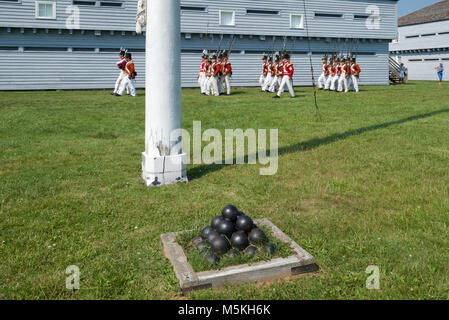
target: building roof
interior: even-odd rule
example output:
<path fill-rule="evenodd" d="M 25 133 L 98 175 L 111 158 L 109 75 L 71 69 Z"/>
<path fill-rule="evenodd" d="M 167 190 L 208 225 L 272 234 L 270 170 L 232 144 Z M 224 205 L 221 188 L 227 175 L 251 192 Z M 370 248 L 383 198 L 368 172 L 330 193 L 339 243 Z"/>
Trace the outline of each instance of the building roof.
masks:
<path fill-rule="evenodd" d="M 449 0 L 444 0 L 411 13 L 400 18 L 398 23 L 399 27 L 418 24 L 434 22 L 446 20 L 449 20 Z"/>

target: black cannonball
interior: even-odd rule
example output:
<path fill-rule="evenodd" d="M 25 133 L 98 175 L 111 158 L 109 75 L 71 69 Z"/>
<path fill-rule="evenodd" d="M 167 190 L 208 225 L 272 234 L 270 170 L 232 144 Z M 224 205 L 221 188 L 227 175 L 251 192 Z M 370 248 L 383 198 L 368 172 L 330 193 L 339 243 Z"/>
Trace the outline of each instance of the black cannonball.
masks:
<path fill-rule="evenodd" d="M 233 259 L 239 256 L 240 256 L 240 252 L 236 249 L 232 249 L 230 250 L 229 250 L 227 254 L 229 258 Z"/>
<path fill-rule="evenodd" d="M 204 240 L 203 239 L 201 236 L 197 236 L 193 238 L 192 242 L 195 246 L 196 245 Z"/>
<path fill-rule="evenodd" d="M 206 241 L 203 241 L 199 242 L 196 246 L 196 248 L 200 251 L 201 251 L 209 247 L 209 245 Z"/>
<path fill-rule="evenodd" d="M 249 244 L 248 238 L 247 234 L 243 231 L 238 231 L 234 233 L 233 233 L 231 237 L 231 243 L 233 247 L 239 250 L 244 250 Z"/>
<path fill-rule="evenodd" d="M 264 248 L 265 252 L 271 255 L 275 253 L 276 249 L 275 245 L 271 243 L 266 243 L 268 244 L 265 244 Z"/>
<path fill-rule="evenodd" d="M 222 216 L 220 215 L 221 216 L 217 216 L 212 219 L 211 223 L 211 227 L 216 230 L 217 229 L 219 224 L 224 220 Z"/>
<path fill-rule="evenodd" d="M 232 222 L 235 222 L 237 218 L 238 212 L 239 212 L 237 208 L 233 205 L 228 205 L 222 209 L 222 215 L 224 218 L 225 219 Z"/>
<path fill-rule="evenodd" d="M 205 257 L 205 258 L 207 262 L 213 265 L 218 264 L 220 260 L 219 256 L 213 253 L 210 254 Z"/>
<path fill-rule="evenodd" d="M 224 254 L 229 251 L 230 247 L 229 241 L 223 236 L 221 235 L 219 236 L 218 236 L 211 241 L 211 247 L 214 252 L 218 254 Z"/>
<path fill-rule="evenodd" d="M 207 227 L 203 228 L 201 233 L 202 237 L 206 239 L 211 231 L 213 231 L 213 228 L 210 226 L 205 226 Z"/>
<path fill-rule="evenodd" d="M 245 254 L 251 257 L 255 257 L 254 256 L 256 253 L 258 249 L 256 249 L 258 248 L 254 246 L 250 246 L 246 248 L 244 252 L 245 252 Z"/>
<path fill-rule="evenodd" d="M 217 228 L 217 232 L 228 237 L 228 239 L 230 239 L 235 230 L 234 224 L 233 223 L 229 221 L 224 220 L 219 223 Z"/>
<path fill-rule="evenodd" d="M 209 247 L 204 247 L 204 248 L 200 250 L 200 256 L 204 258 L 209 255 L 213 253 L 212 249 Z"/>
<path fill-rule="evenodd" d="M 218 231 L 213 230 L 209 232 L 207 236 L 207 240 L 210 242 L 211 242 L 217 237 L 221 235 L 217 232 Z"/>
<path fill-rule="evenodd" d="M 236 224 L 236 228 L 239 230 L 247 232 L 250 232 L 253 227 L 253 222 L 251 218 L 245 215 L 246 216 L 239 216 L 237 219 Z"/>
<path fill-rule="evenodd" d="M 256 245 L 264 243 L 267 241 L 267 238 L 264 232 L 261 230 L 257 228 L 253 228 L 249 234 L 249 239 L 251 243 Z"/>

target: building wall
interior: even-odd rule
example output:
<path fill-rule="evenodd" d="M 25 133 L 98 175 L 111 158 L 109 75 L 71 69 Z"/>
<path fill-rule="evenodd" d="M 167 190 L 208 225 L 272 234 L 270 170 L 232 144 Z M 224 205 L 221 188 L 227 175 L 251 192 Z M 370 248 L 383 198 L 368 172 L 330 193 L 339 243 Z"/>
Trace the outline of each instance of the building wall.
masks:
<path fill-rule="evenodd" d="M 34 1 L 18 0 L 22 3 L 4 5 L 0 0 L 0 60 L 8 61 L 1 76 L 8 75 L 7 79 L 0 81 L 0 90 L 55 89 L 87 89 L 112 88 L 118 73 L 116 66 L 118 47 L 128 47 L 133 54 L 138 74 L 137 87 L 144 88 L 144 35 L 135 35 L 134 26 L 136 1 L 126 1 L 122 8 L 80 7 L 81 26 L 79 30 L 65 29 L 66 9 L 73 2 L 66 0 L 57 1 L 57 20 L 51 21 L 34 19 Z M 205 46 L 212 51 L 229 48 L 231 35 L 235 37 L 231 60 L 234 69 L 232 83 L 236 86 L 256 86 L 259 78 L 262 52 L 281 51 L 284 43 L 284 35 L 288 35 L 286 39 L 287 50 L 292 53 L 296 70 L 294 80 L 295 85 L 311 85 L 311 79 L 308 55 L 308 44 L 304 30 L 290 30 L 290 13 L 303 13 L 301 1 L 287 1 L 275 3 L 268 1 L 227 1 L 229 10 L 236 10 L 236 27 L 218 26 L 218 11 L 224 8 L 221 1 L 210 0 L 206 2 L 207 12 L 182 12 L 182 86 L 187 87 L 197 86 L 196 78 L 199 70 L 201 52 Z M 388 84 L 388 43 L 396 34 L 396 27 L 392 21 L 396 19 L 396 1 L 378 0 L 335 0 L 327 2 L 308 0 L 307 4 L 310 15 L 310 40 L 316 79 L 319 75 L 321 59 L 326 53 L 357 51 L 362 71 L 361 84 Z M 354 13 L 364 13 L 366 5 L 379 4 L 382 14 L 381 29 L 376 32 L 361 26 L 366 22 L 354 21 Z M 269 8 L 280 13 L 274 15 L 246 14 L 248 8 Z M 313 18 L 314 12 L 333 12 L 345 12 L 341 18 L 325 17 Z M 182 6 L 205 6 L 203 1 L 183 1 Z M 208 41 L 204 40 L 207 29 Z"/>
<path fill-rule="evenodd" d="M 403 63 L 408 69 L 409 80 L 437 80 L 437 72 L 434 68 L 441 63 L 445 64 L 449 62 L 449 20 L 444 21 L 400 27 L 398 31 L 398 39 L 390 44 L 389 48 L 391 56 L 399 63 Z M 445 80 L 448 81 L 447 77 Z"/>

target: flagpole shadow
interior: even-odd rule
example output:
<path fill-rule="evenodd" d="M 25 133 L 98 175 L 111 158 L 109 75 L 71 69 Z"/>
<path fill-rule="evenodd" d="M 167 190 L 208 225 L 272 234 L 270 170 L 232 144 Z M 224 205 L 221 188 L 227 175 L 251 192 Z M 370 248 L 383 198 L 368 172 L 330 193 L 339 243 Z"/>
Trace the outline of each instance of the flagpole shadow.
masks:
<path fill-rule="evenodd" d="M 331 144 L 335 142 L 347 139 L 351 137 L 358 136 L 368 132 L 387 128 L 393 126 L 403 124 L 409 122 L 427 118 L 440 114 L 449 112 L 449 108 L 445 108 L 437 111 L 411 116 L 406 118 L 379 124 L 346 131 L 342 133 L 337 133 L 321 138 L 316 138 L 301 142 L 285 147 L 281 147 L 278 151 L 279 156 L 299 152 L 303 152 L 315 149 L 324 145 Z M 235 165 L 236 159 L 234 158 L 233 165 L 222 165 L 218 164 L 206 165 L 200 165 L 194 168 L 188 169 L 188 176 L 189 180 L 196 180 L 206 175 L 220 170 L 227 166 L 231 166 Z M 245 162 L 247 162 L 248 156 L 245 156 Z"/>

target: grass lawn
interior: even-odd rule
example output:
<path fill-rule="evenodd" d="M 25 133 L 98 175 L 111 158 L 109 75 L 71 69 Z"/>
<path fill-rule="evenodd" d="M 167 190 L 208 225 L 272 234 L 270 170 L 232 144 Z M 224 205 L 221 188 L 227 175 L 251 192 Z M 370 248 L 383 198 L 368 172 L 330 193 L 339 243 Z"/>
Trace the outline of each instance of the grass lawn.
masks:
<path fill-rule="evenodd" d="M 255 219 L 267 217 L 295 241 L 314 256 L 322 269 L 317 273 L 264 284 L 247 284 L 191 293 L 188 299 L 449 299 L 449 87 L 431 82 L 413 82 L 403 86 L 362 87 L 360 94 L 317 93 L 323 120 L 316 119 L 311 88 L 296 88 L 298 99 L 273 99 L 255 89 L 236 89 L 232 97 L 203 97 L 195 90 L 183 90 L 183 126 L 191 132 L 193 120 L 201 120 L 203 128 L 232 129 L 236 128 L 279 129 L 280 156 L 278 173 L 273 176 L 259 176 L 260 165 L 190 165 L 188 169 L 189 183 L 160 188 L 146 188 L 141 177 L 141 153 L 144 149 L 144 98 L 142 90 L 137 98 L 109 96 L 106 91 L 68 92 L 0 92 L 0 299 L 180 299 L 177 281 L 169 261 L 162 256 L 160 234 L 203 227 L 226 204 L 232 203 Z M 74 292 L 65 289 L 65 268 L 76 264 L 81 270 L 81 290 Z M 381 290 L 368 290 L 365 286 L 368 265 L 378 265 Z"/>

